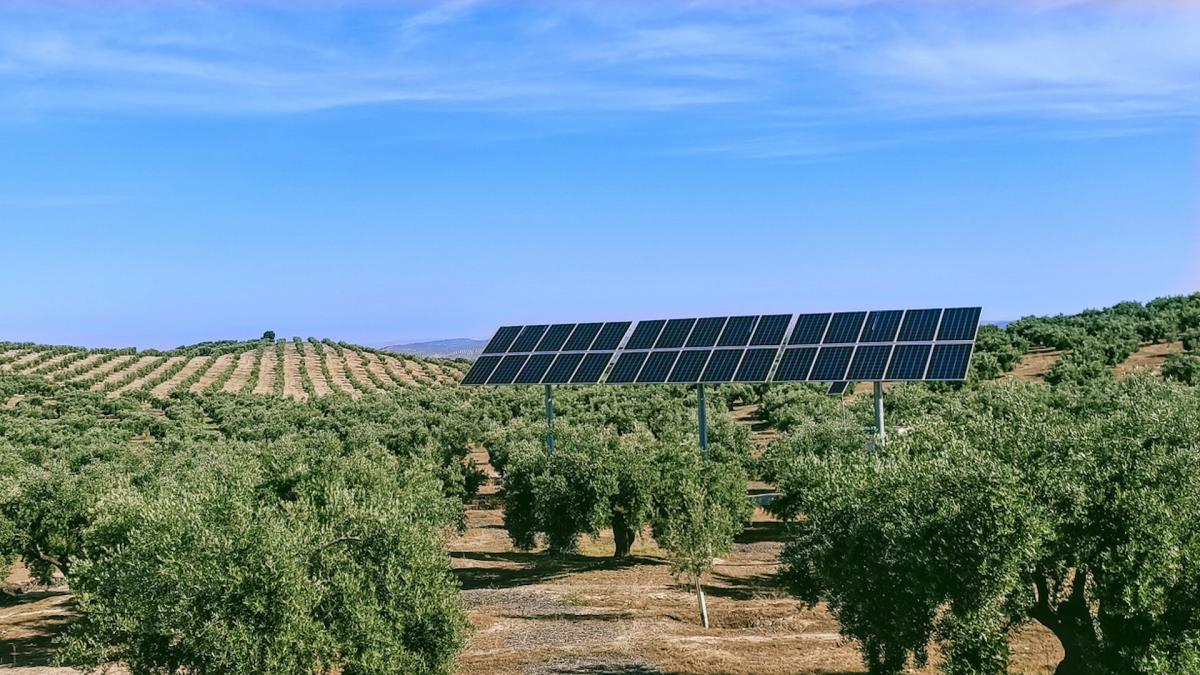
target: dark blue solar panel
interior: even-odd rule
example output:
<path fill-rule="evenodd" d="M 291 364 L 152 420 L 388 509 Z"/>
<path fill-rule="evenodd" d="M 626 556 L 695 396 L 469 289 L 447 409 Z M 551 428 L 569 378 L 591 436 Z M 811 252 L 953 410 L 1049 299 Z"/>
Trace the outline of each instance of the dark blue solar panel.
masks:
<path fill-rule="evenodd" d="M 740 382 L 761 382 L 765 381 L 777 353 L 777 349 L 748 349 L 739 366 L 733 380 Z"/>
<path fill-rule="evenodd" d="M 515 379 L 515 383 L 520 384 L 535 384 L 539 383 L 553 362 L 555 354 L 536 354 L 531 356 Z"/>
<path fill-rule="evenodd" d="M 719 339 L 718 345 L 724 347 L 736 347 L 747 346 L 757 317 L 753 316 L 738 316 L 729 318 Z"/>
<path fill-rule="evenodd" d="M 520 334 L 512 344 L 508 351 L 511 353 L 518 352 L 529 352 L 533 350 L 549 327 L 546 325 L 530 325 L 524 327 Z"/>
<path fill-rule="evenodd" d="M 934 347 L 928 371 L 926 375 L 926 380 L 962 380 L 966 378 L 972 348 L 972 344 L 938 344 Z"/>
<path fill-rule="evenodd" d="M 711 351 L 707 350 L 693 350 L 682 352 L 670 374 L 668 381 L 674 383 L 689 383 L 698 381 Z"/>
<path fill-rule="evenodd" d="M 622 352 L 609 374 L 606 381 L 609 383 L 630 383 L 634 381 L 638 372 L 647 358 L 648 352 Z"/>
<path fill-rule="evenodd" d="M 552 326 L 547 330 L 534 351 L 543 352 L 555 352 L 560 351 L 567 339 L 575 328 L 575 324 L 558 324 Z"/>
<path fill-rule="evenodd" d="M 828 329 L 823 340 L 824 344 L 852 343 L 857 341 L 867 314 L 866 312 L 844 312 L 833 315 Z"/>
<path fill-rule="evenodd" d="M 559 354 L 556 358 L 553 364 L 543 379 L 543 383 L 552 384 L 563 384 L 569 382 L 573 373 L 579 365 L 583 358 L 583 354 L 576 353 L 574 354 Z"/>
<path fill-rule="evenodd" d="M 903 314 L 903 310 L 891 310 L 887 311 L 873 311 L 868 315 L 859 342 L 891 342 L 895 340 Z"/>
<path fill-rule="evenodd" d="M 484 354 L 493 353 L 503 353 L 507 351 L 509 347 L 521 331 L 522 326 L 506 326 L 500 328 L 489 342 L 483 351 Z"/>
<path fill-rule="evenodd" d="M 651 320 L 647 321 L 642 321 L 638 323 L 624 349 L 636 350 L 634 349 L 648 349 L 652 348 L 660 333 L 665 325 L 666 320 Z"/>
<path fill-rule="evenodd" d="M 781 315 L 765 315 L 760 318 L 750 342 L 750 346 L 777 346 L 783 343 L 791 317 L 790 313 Z"/>
<path fill-rule="evenodd" d="M 594 353 L 586 355 L 571 380 L 572 383 L 594 383 L 598 382 L 608 364 L 612 357 L 611 351 L 604 353 Z"/>
<path fill-rule="evenodd" d="M 683 346 L 696 320 L 694 319 L 672 319 L 667 322 L 655 345 L 655 349 L 676 349 Z"/>
<path fill-rule="evenodd" d="M 701 382 L 730 382 L 733 377 L 744 350 L 740 349 L 718 349 L 713 352 L 701 376 Z"/>
<path fill-rule="evenodd" d="M 821 348 L 809 377 L 809 381 L 825 381 L 829 382 L 843 380 L 854 348 L 849 346 L 842 346 L 838 347 L 825 347 Z"/>
<path fill-rule="evenodd" d="M 859 345 L 856 350 L 846 376 L 846 380 L 861 381 L 874 381 L 883 379 L 889 356 L 892 350 L 892 345 Z"/>
<path fill-rule="evenodd" d="M 976 307 L 958 308 L 946 309 L 943 314 L 940 329 L 939 327 L 937 340 L 971 340 L 975 339 L 980 317 L 981 309 Z"/>
<path fill-rule="evenodd" d="M 931 348 L 930 344 L 908 345 L 896 345 L 896 347 L 886 373 L 886 380 L 919 380 L 923 379 Z"/>
<path fill-rule="evenodd" d="M 686 347 L 711 347 L 715 345 L 722 329 L 728 317 L 711 317 L 699 319 L 696 324 L 686 343 Z"/>
<path fill-rule="evenodd" d="M 832 315 L 828 313 L 818 313 L 816 314 L 803 314 L 798 317 L 788 344 L 794 345 L 800 345 L 819 344 Z"/>
<path fill-rule="evenodd" d="M 621 341 L 628 330 L 631 322 L 609 322 L 604 324 L 599 334 L 589 349 L 596 351 L 609 351 L 617 349 Z"/>
<path fill-rule="evenodd" d="M 845 393 L 846 389 L 848 388 L 849 382 L 846 381 L 832 382 L 828 387 L 827 394 L 831 396 L 839 396 Z"/>
<path fill-rule="evenodd" d="M 599 323 L 582 323 L 577 325 L 564 345 L 562 349 L 565 351 L 580 351 L 587 350 L 595 339 L 603 324 Z"/>
<path fill-rule="evenodd" d="M 921 309 L 919 310 L 907 310 L 905 314 L 897 340 L 902 342 L 919 341 L 933 341 L 938 322 L 942 312 L 942 309 Z"/>
<path fill-rule="evenodd" d="M 515 378 L 528 358 L 528 355 L 506 355 L 501 361 L 488 380 L 487 384 L 512 384 Z"/>
<path fill-rule="evenodd" d="M 816 357 L 817 347 L 801 347 L 785 349 L 782 360 L 773 377 L 774 381 L 805 381 Z"/>
<path fill-rule="evenodd" d="M 640 383 L 660 383 L 665 381 L 679 354 L 679 351 L 657 351 L 651 353 L 639 374 L 636 381 Z"/>
<path fill-rule="evenodd" d="M 471 369 L 463 379 L 462 384 L 467 385 L 481 385 L 485 383 L 492 372 L 501 360 L 501 356 L 482 356 L 477 358 Z"/>

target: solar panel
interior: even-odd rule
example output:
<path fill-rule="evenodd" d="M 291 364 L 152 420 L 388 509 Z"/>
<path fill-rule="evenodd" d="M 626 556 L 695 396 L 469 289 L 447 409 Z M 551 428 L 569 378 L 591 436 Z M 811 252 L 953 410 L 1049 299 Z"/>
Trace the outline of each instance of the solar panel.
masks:
<path fill-rule="evenodd" d="M 489 378 L 486 384 L 512 384 L 514 380 L 528 358 L 528 355 L 505 355 Z"/>
<path fill-rule="evenodd" d="M 883 380 L 888 359 L 893 349 L 892 345 L 860 345 L 856 349 L 846 377 L 848 380 L 861 381 Z"/>
<path fill-rule="evenodd" d="M 929 359 L 931 348 L 930 344 L 901 344 L 896 346 L 885 376 L 886 380 L 920 380 L 924 378 L 925 369 Z"/>
<path fill-rule="evenodd" d="M 598 352 L 588 354 L 583 358 L 582 362 L 572 378 L 570 383 L 579 384 L 589 384 L 598 383 L 612 357 L 612 352 Z"/>
<path fill-rule="evenodd" d="M 607 383 L 630 383 L 634 382 L 638 372 L 641 368 L 645 361 L 649 352 L 624 352 L 618 358 L 607 378 Z"/>
<path fill-rule="evenodd" d="M 959 343 L 957 344 L 938 344 L 933 347 L 933 351 L 925 380 L 962 380 L 966 377 L 970 359 L 972 345 L 968 343 Z"/>
<path fill-rule="evenodd" d="M 777 349 L 748 349 L 743 357 L 733 380 L 740 382 L 760 382 L 765 381 L 777 353 Z"/>
<path fill-rule="evenodd" d="M 699 319 L 696 323 L 694 328 L 686 343 L 686 347 L 711 347 L 715 345 L 722 329 L 727 321 L 727 317 L 712 317 Z"/>
<path fill-rule="evenodd" d="M 708 359 L 711 354 L 711 350 L 691 350 L 681 352 L 668 378 L 669 383 L 693 383 L 698 381 Z"/>
<path fill-rule="evenodd" d="M 750 346 L 776 346 L 782 344 L 786 335 L 787 328 L 791 320 L 791 314 L 783 314 L 781 315 L 767 315 L 760 318 L 750 341 Z"/>
<path fill-rule="evenodd" d="M 789 343 L 791 345 L 802 345 L 819 344 L 832 315 L 828 313 L 819 313 L 817 314 L 803 314 L 798 316 Z"/>
<path fill-rule="evenodd" d="M 851 358 L 854 348 L 849 346 L 838 346 L 836 347 L 822 347 L 817 355 L 815 363 L 809 375 L 809 380 L 816 381 L 825 381 L 829 382 L 843 380 Z"/>
<path fill-rule="evenodd" d="M 548 325 L 528 325 L 523 328 L 520 334 L 507 351 L 511 353 L 528 352 L 533 350 L 548 328 Z"/>
<path fill-rule="evenodd" d="M 744 351 L 742 349 L 717 349 L 712 352 L 699 381 L 707 383 L 731 382 Z"/>
<path fill-rule="evenodd" d="M 679 351 L 658 351 L 651 352 L 637 377 L 636 381 L 640 383 L 661 383 L 665 382 L 679 354 Z"/>
<path fill-rule="evenodd" d="M 743 347 L 748 344 L 757 316 L 738 316 L 729 318 L 719 339 L 717 345 L 723 347 Z"/>
<path fill-rule="evenodd" d="M 550 384 L 564 384 L 570 382 L 573 375 L 583 359 L 584 355 L 580 353 L 564 353 L 558 355 L 547 373 L 543 379 L 543 383 Z M 605 354 L 605 358 L 611 355 Z"/>
<path fill-rule="evenodd" d="M 859 339 L 860 342 L 894 342 L 904 312 L 900 310 L 892 310 L 890 311 L 875 311 L 868 314 L 862 334 Z"/>
<path fill-rule="evenodd" d="M 848 387 L 849 382 L 845 381 L 831 382 L 826 393 L 831 396 L 839 396 L 844 394 Z"/>
<path fill-rule="evenodd" d="M 507 351 L 509 347 L 521 331 L 522 326 L 506 326 L 500 328 L 489 342 L 483 351 L 484 354 L 497 353 L 503 353 Z"/>
<path fill-rule="evenodd" d="M 625 346 L 628 350 L 648 349 L 652 348 L 662 330 L 666 324 L 666 320 L 652 320 L 648 321 L 642 321 L 638 323 Z"/>
<path fill-rule="evenodd" d="M 552 326 L 547 330 L 534 350 L 540 352 L 555 352 L 560 351 L 567 339 L 575 328 L 575 324 L 558 324 Z"/>
<path fill-rule="evenodd" d="M 897 340 L 902 342 L 923 341 L 930 341 L 934 339 L 938 323 L 942 313 L 942 309 L 923 309 L 906 311 Z"/>
<path fill-rule="evenodd" d="M 531 355 L 514 381 L 516 384 L 539 384 L 554 360 L 555 355 L 542 353 Z"/>
<path fill-rule="evenodd" d="M 857 341 L 867 314 L 866 312 L 842 312 L 833 315 L 829 326 L 822 343 L 831 344 L 852 343 Z"/>
<path fill-rule="evenodd" d="M 591 345 L 604 324 L 600 323 L 582 323 L 577 325 L 571 335 L 561 349 L 564 351 L 580 351 L 587 350 Z"/>
<path fill-rule="evenodd" d="M 784 355 L 774 376 L 775 381 L 805 381 L 815 359 L 817 351 L 817 347 L 802 347 L 800 348 L 789 348 L 784 351 Z"/>
<path fill-rule="evenodd" d="M 502 359 L 499 355 L 493 356 L 482 356 L 477 358 L 471 369 L 464 378 L 463 384 L 468 385 L 481 385 L 485 383 L 492 372 Z"/>
<path fill-rule="evenodd" d="M 655 349 L 672 349 L 679 348 L 683 346 L 696 321 L 695 319 L 675 319 L 667 321 L 655 345 Z"/>
<path fill-rule="evenodd" d="M 974 340 L 978 327 L 981 309 L 976 307 L 958 308 L 946 309 L 943 314 L 937 337 L 938 341 Z"/>
<path fill-rule="evenodd" d="M 610 322 L 604 324 L 593 344 L 590 349 L 594 351 L 611 351 L 617 349 L 622 339 L 628 330 L 631 322 L 626 321 L 624 322 Z"/>

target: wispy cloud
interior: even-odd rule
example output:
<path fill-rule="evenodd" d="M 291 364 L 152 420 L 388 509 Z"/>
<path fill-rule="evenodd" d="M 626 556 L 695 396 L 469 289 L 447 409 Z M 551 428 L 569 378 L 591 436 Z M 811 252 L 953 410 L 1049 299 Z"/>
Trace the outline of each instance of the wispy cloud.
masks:
<path fill-rule="evenodd" d="M 334 9 L 315 4 L 292 10 L 268 3 L 234 9 L 206 2 L 154 7 L 127 2 L 118 10 L 91 10 L 82 5 L 12 6 L 0 10 L 0 107 L 23 113 L 60 110 L 171 111 L 194 114 L 282 114 L 351 106 L 400 103 L 520 111 L 736 111 L 756 128 L 746 139 L 773 138 L 775 124 L 854 124 L 863 120 L 1002 119 L 1107 120 L 1143 129 L 1149 120 L 1200 114 L 1200 9 L 1183 5 L 1045 0 L 1005 4 L 932 2 L 904 4 L 850 0 L 787 2 L 588 3 L 508 5 L 469 0 L 437 4 L 385 6 L 349 3 Z"/>

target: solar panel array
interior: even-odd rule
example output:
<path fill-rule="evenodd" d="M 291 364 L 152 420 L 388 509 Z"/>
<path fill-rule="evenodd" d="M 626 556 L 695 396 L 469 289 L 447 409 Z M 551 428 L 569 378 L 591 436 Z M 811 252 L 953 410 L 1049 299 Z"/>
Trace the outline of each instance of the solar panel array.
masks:
<path fill-rule="evenodd" d="M 623 384 L 806 381 L 962 380 L 966 377 L 980 315 L 980 308 L 959 308 L 801 314 L 757 315 L 640 321 L 630 333 L 631 322 L 507 326 L 499 329 L 462 382 L 467 385 L 532 384 Z"/>

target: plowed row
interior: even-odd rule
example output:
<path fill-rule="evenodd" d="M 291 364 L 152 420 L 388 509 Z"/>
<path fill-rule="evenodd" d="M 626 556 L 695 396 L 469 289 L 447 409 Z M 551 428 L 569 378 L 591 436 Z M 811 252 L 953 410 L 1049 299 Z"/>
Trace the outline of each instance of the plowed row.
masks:
<path fill-rule="evenodd" d="M 444 386 L 456 384 L 465 373 L 465 367 L 424 361 L 406 356 L 376 353 L 358 348 L 305 341 L 298 347 L 295 341 L 285 341 L 282 353 L 282 382 L 277 384 L 279 356 L 274 345 L 266 343 L 260 357 L 257 349 L 215 356 L 113 354 L 109 352 L 63 351 L 53 353 L 47 348 L 0 350 L 0 372 L 11 372 L 42 377 L 55 382 L 78 382 L 111 396 L 145 389 L 154 397 L 165 398 L 175 391 L 206 392 L 217 388 L 226 392 L 250 392 L 261 395 L 272 395 L 281 390 L 284 396 L 300 400 L 340 393 L 356 398 L 414 386 Z"/>

